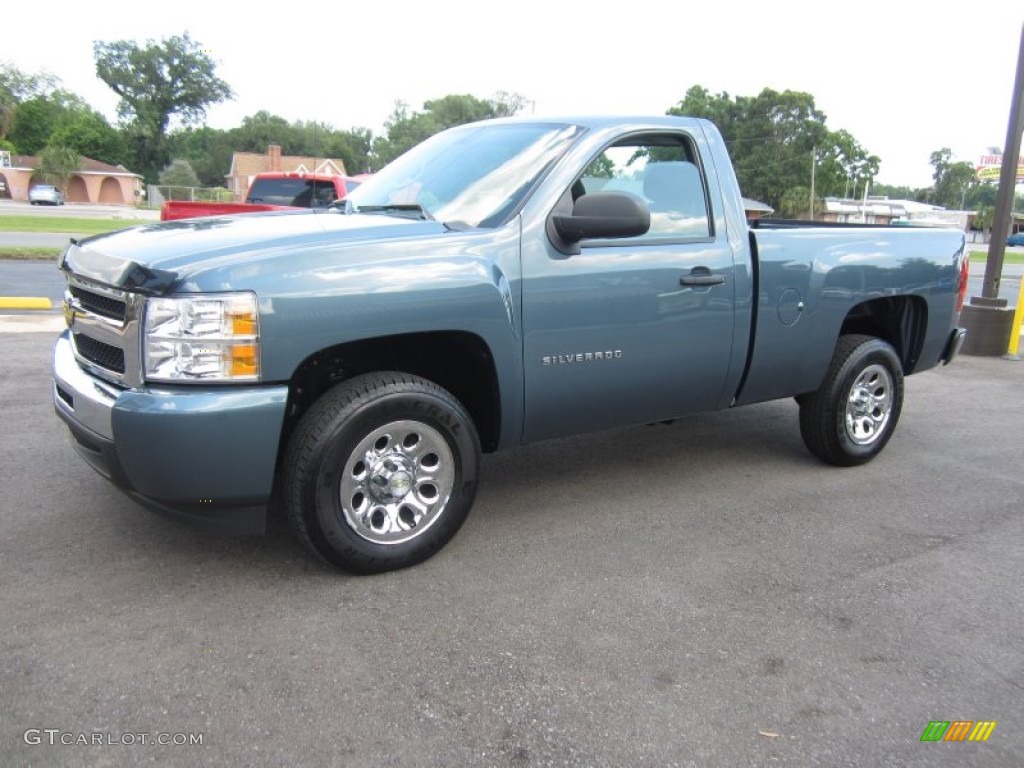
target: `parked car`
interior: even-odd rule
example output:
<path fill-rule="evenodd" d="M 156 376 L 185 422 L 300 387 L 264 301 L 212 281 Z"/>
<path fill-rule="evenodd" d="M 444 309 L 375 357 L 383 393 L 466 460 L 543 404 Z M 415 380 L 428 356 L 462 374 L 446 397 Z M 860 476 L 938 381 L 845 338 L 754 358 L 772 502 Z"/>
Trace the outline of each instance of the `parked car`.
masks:
<path fill-rule="evenodd" d="M 1012 246 L 1024 246 L 1024 231 L 1020 231 L 1009 236 L 1007 240 L 1007 245 Z"/>
<path fill-rule="evenodd" d="M 52 205 L 64 205 L 64 197 L 61 191 L 54 186 L 39 184 L 30 188 L 29 193 L 29 200 L 30 204 L 35 205 L 47 204 Z"/>

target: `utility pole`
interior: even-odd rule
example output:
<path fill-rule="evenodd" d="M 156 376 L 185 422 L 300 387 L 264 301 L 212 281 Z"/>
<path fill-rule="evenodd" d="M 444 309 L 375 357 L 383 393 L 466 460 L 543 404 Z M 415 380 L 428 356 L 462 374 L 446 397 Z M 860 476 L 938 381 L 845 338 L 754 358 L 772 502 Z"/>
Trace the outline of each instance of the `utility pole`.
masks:
<path fill-rule="evenodd" d="M 1005 243 L 1009 233 L 1014 199 L 1016 175 L 1020 156 L 1022 134 L 1024 130 L 1024 24 L 1022 26 L 1016 73 L 1000 175 L 999 185 L 982 291 L 982 297 L 972 297 L 971 303 L 985 306 L 1006 307 L 1006 301 L 998 298 L 1005 251 Z"/>
<path fill-rule="evenodd" d="M 1002 163 L 991 237 L 981 296 L 972 296 L 970 302 L 961 309 L 960 322 L 968 331 L 962 350 L 963 354 L 986 355 L 1005 355 L 1011 347 L 1010 336 L 1018 331 L 1014 324 L 1015 312 L 1007 308 L 1008 300 L 998 297 L 1005 250 L 1005 244 L 1010 226 L 1018 161 L 1024 129 L 1024 25 L 1022 25 L 1016 73 Z"/>
<path fill-rule="evenodd" d="M 816 151 L 816 147 L 813 146 L 811 156 L 811 174 L 810 197 L 810 203 L 809 207 L 810 213 L 809 220 L 814 221 L 815 180 L 815 174 L 816 164 L 815 159 Z"/>

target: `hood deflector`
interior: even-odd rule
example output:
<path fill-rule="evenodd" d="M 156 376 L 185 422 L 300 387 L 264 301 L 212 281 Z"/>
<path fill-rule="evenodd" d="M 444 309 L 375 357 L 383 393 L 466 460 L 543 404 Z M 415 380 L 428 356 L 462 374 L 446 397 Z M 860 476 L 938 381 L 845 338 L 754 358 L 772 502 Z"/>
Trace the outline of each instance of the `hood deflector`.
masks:
<path fill-rule="evenodd" d="M 81 248 L 78 242 L 73 240 L 59 260 L 59 267 L 62 271 L 130 291 L 151 295 L 162 295 L 178 280 L 178 273 L 145 267 L 133 261 L 105 254 L 92 248 Z M 83 244 L 89 241 L 84 239 Z"/>

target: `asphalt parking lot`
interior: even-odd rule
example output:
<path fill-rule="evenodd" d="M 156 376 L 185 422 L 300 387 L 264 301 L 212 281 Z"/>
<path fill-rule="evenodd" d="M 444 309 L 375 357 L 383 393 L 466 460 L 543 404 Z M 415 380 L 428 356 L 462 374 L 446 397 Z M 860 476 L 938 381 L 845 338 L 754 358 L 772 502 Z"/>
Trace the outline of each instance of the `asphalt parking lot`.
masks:
<path fill-rule="evenodd" d="M 933 765 L 1024 765 L 1024 482 L 1020 446 L 1024 433 L 1024 362 L 965 357 L 948 367 L 909 378 L 902 424 L 886 451 L 871 465 L 843 471 L 818 464 L 802 447 L 792 400 L 692 418 L 670 426 L 640 427 L 546 443 L 486 458 L 478 504 L 463 530 L 439 556 L 416 568 L 379 577 L 342 576 L 304 555 L 278 520 L 268 537 L 249 539 L 202 536 L 155 516 L 121 496 L 74 455 L 49 400 L 48 355 L 52 333 L 0 334 L 3 477 L 0 522 L 0 765 L 558 766 Z M 920 742 L 926 726 L 934 721 L 996 721 L 988 742 Z"/>

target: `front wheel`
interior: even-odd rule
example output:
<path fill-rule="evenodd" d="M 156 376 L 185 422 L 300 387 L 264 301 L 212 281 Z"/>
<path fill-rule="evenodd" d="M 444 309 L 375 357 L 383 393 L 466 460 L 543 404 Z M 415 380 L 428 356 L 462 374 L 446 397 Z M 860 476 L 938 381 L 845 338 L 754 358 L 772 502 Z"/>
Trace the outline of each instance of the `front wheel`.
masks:
<path fill-rule="evenodd" d="M 433 555 L 455 535 L 471 509 L 475 494 L 481 446 L 473 423 L 460 402 L 439 386 L 418 377 L 400 373 L 381 373 L 358 376 L 341 384 L 323 395 L 301 420 L 290 441 L 285 461 L 284 496 L 292 527 L 300 541 L 326 561 L 348 571 L 360 573 L 384 572 L 413 565 Z"/>
<path fill-rule="evenodd" d="M 853 466 L 868 462 L 881 452 L 893 434 L 901 412 L 904 387 L 902 365 L 893 347 L 881 339 L 864 335 L 849 335 L 840 337 L 820 390 L 799 398 L 801 435 L 810 452 L 825 462 L 839 466 Z"/>

